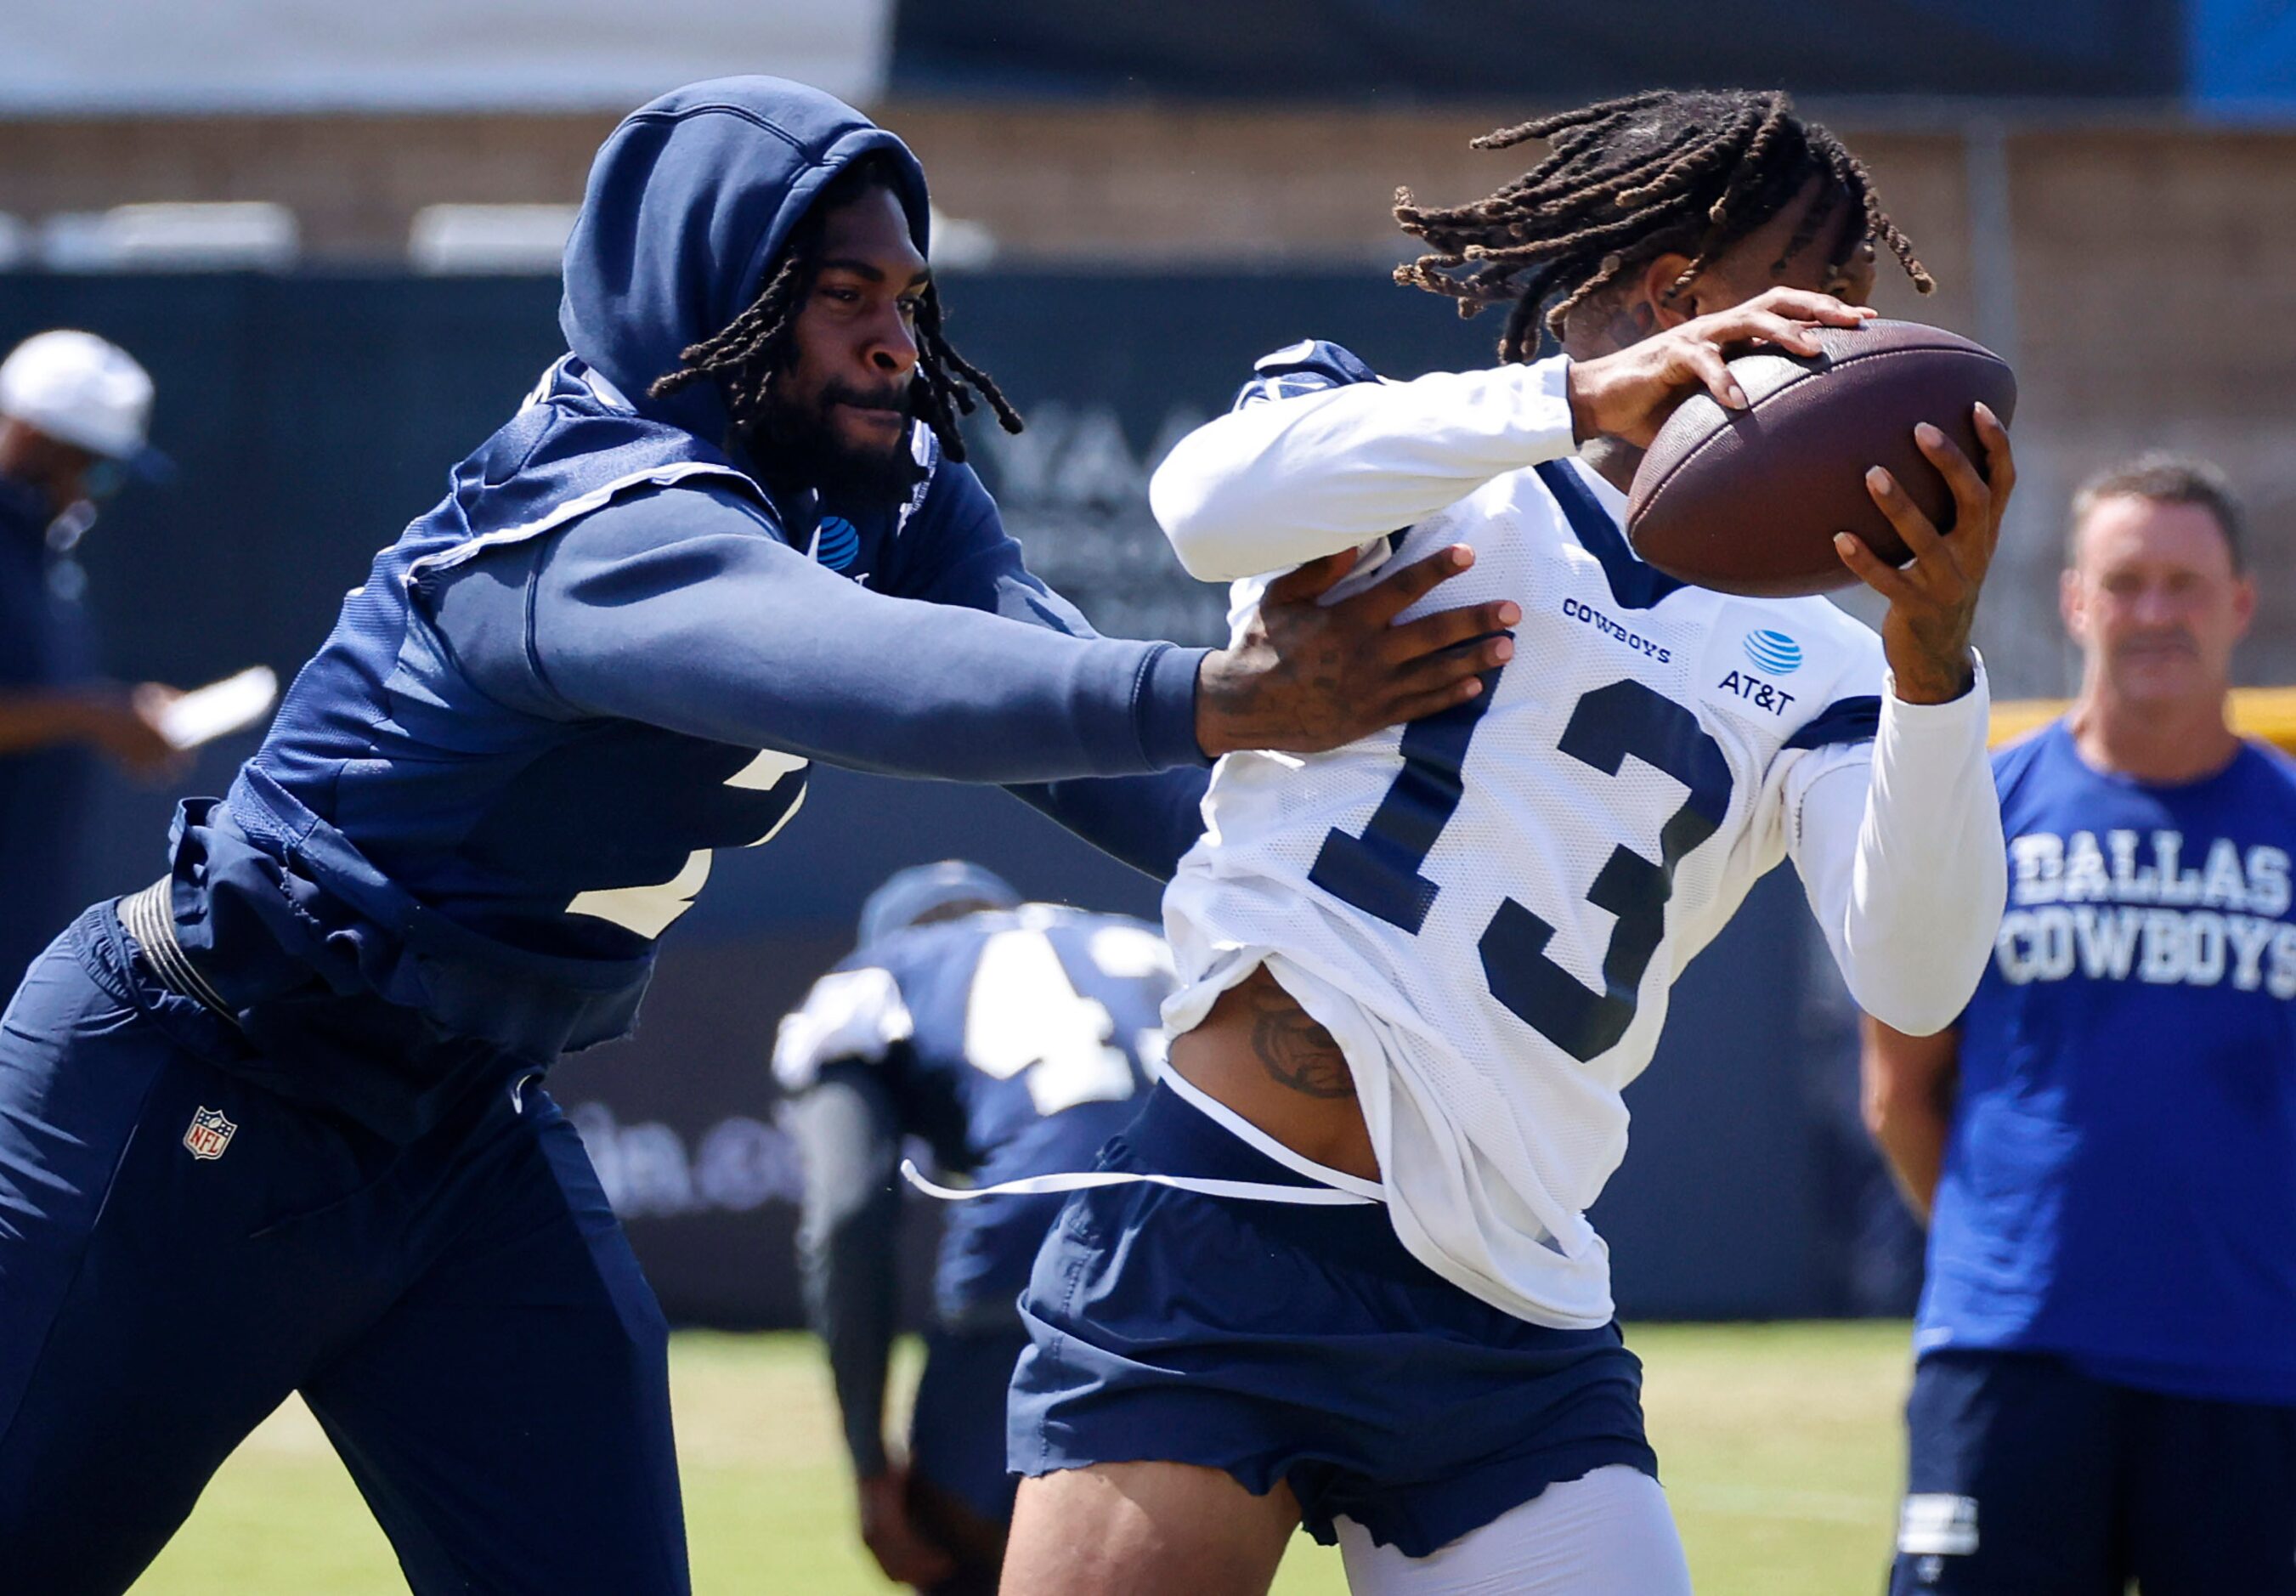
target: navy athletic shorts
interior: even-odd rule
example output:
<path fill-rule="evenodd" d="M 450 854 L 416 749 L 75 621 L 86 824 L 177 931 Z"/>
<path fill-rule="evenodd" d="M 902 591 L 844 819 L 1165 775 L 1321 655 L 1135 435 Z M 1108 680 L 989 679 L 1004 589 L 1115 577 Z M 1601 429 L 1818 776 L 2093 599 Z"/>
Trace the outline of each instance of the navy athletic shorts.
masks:
<path fill-rule="evenodd" d="M 1198 1195 L 1144 1182 L 1076 1193 L 1048 1235 L 1021 1304 L 1032 1340 L 1015 1373 L 1008 1423 L 1012 1468 L 1031 1477 L 1100 1462 L 1168 1460 L 1221 1468 L 1259 1494 L 1287 1480 L 1300 1502 L 1306 1528 L 1327 1544 L 1341 1516 L 1410 1556 L 1424 1556 L 1558 1484 L 1615 1463 L 1657 1474 L 1639 1403 L 1640 1366 L 1615 1327 L 1565 1331 L 1534 1325 L 1481 1302 L 1425 1269 L 1396 1239 L 1382 1205 L 1312 1206 Z M 1296 1186 L 1310 1184 L 1160 1085 L 1130 1126 L 1103 1151 L 1101 1168 Z"/>
<path fill-rule="evenodd" d="M 2164 1395 L 2095 1379 L 2059 1356 L 2023 1353 L 1946 1349 L 1923 1358 L 1909 1402 L 1910 1460 L 1891 1596 L 2120 1596 L 2133 1578 L 2145 1596 L 2281 1596 L 2296 1592 L 2296 1409 Z"/>

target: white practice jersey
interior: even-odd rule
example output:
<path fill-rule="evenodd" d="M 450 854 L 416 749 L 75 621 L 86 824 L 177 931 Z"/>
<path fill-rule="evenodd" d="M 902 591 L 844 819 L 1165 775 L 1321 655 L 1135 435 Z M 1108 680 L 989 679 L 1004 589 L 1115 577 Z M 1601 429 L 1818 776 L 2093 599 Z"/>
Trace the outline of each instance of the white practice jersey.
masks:
<path fill-rule="evenodd" d="M 1624 1155 L 1628 1116 L 1620 1093 L 1650 1063 L 1680 969 L 1718 934 L 1758 878 L 1801 845 L 1804 802 L 1828 773 L 1849 773 L 1861 810 L 1885 681 L 1879 638 L 1824 599 L 1749 600 L 1677 584 L 1634 557 L 1620 530 L 1624 497 L 1574 457 L 1566 424 L 1550 460 L 1494 476 L 1446 509 L 1371 546 L 1343 591 L 1458 542 L 1473 547 L 1477 562 L 1409 613 L 1507 597 L 1521 606 L 1513 656 L 1467 704 L 1318 756 L 1232 753 L 1216 768 L 1205 802 L 1207 831 L 1167 892 L 1164 914 L 1182 984 L 1166 1011 L 1176 1032 L 1198 1024 L 1217 996 L 1265 962 L 1349 1054 L 1399 1237 L 1430 1267 L 1483 1298 L 1538 1322 L 1590 1327 L 1611 1318 L 1606 1249 L 1583 1216 Z M 1237 583 L 1236 619 L 1249 615 L 1264 580 Z"/>

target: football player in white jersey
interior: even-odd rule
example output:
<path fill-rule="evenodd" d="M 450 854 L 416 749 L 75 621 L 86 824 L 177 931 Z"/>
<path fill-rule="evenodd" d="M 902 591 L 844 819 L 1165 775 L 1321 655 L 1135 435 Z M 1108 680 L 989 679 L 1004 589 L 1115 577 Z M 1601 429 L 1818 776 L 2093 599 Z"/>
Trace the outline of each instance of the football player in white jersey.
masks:
<path fill-rule="evenodd" d="M 1628 1139 L 1620 1090 L 1650 1060 L 1674 979 L 1767 869 L 1789 857 L 1859 1004 L 1914 1033 L 1948 1024 L 1979 979 L 2004 900 L 2000 823 L 1985 755 L 1988 692 L 1968 632 L 2013 476 L 2006 433 L 1980 408 L 1984 473 L 1926 426 L 1920 445 L 1954 489 L 1955 525 L 1942 535 L 1883 473 L 1867 484 L 1915 557 L 1898 570 L 1845 536 L 1842 560 L 1890 603 L 1879 638 L 1820 598 L 1756 602 L 1682 586 L 1635 559 L 1622 535 L 1623 487 L 1663 416 L 1694 388 L 1742 406 L 1723 353 L 1752 340 L 1807 352 L 1814 327 L 1861 321 L 1880 246 L 1929 284 L 1853 157 L 1776 95 L 1654 93 L 1545 119 L 1479 142 L 1550 141 L 1546 161 L 1489 199 L 1453 210 L 1398 206 L 1430 252 L 1398 276 L 1464 300 L 1512 306 L 1497 368 L 1386 383 L 1335 345 L 1306 343 L 1267 358 L 1233 413 L 1183 441 L 1158 473 L 1151 498 L 1185 564 L 1200 578 L 1234 580 L 1241 620 L 1275 572 L 1473 557 L 1463 597 L 1509 602 L 1511 635 L 1487 640 L 1482 693 L 1453 711 L 1316 757 L 1232 753 L 1214 773 L 1201 840 L 1165 898 L 1178 973 L 1169 1074 L 1049 1236 L 1022 1305 L 1034 1338 L 1013 1388 L 1010 1460 L 1024 1477 L 1003 1584 L 1008 1596 L 1264 1592 L 1295 1526 L 1340 1542 L 1356 1592 L 1679 1596 L 1689 1579 L 1641 1423 L 1638 1367 L 1615 1328 L 1604 1246 L 1584 1218 Z M 1542 325 L 1562 352 L 1534 359 Z"/>

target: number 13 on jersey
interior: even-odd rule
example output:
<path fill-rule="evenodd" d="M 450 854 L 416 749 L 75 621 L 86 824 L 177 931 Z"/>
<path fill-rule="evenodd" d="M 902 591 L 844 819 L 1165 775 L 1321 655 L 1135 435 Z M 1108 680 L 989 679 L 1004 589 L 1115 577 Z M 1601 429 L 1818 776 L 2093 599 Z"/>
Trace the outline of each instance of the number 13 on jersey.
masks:
<path fill-rule="evenodd" d="M 1614 917 L 1596 991 L 1556 963 L 1546 951 L 1555 928 L 1511 897 L 1503 900 L 1477 942 L 1488 988 L 1504 1008 L 1574 1057 L 1587 1062 L 1617 1044 L 1635 1017 L 1642 979 L 1664 934 L 1664 912 L 1679 860 L 1716 834 L 1727 810 L 1734 782 L 1724 753 L 1688 709 L 1629 678 L 1588 692 L 1575 704 L 1558 745 L 1560 753 L 1615 778 L 1629 754 L 1684 784 L 1688 795 L 1660 828 L 1660 858 L 1655 862 L 1619 843 L 1585 892 L 1585 901 Z M 1419 934 L 1442 889 L 1422 873 L 1426 859 L 1465 795 L 1465 756 L 1496 695 L 1501 670 L 1485 675 L 1483 693 L 1469 702 L 1409 725 L 1400 739 L 1401 769 L 1358 837 L 1334 827 L 1325 837 L 1308 879 L 1327 893 L 1414 935 Z"/>

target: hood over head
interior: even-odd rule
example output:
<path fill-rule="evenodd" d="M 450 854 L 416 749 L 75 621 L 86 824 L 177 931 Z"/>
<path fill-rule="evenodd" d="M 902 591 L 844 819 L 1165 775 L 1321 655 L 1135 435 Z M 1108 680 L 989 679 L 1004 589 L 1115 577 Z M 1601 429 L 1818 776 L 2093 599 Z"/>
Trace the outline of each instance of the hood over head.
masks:
<path fill-rule="evenodd" d="M 683 350 L 723 330 L 759 295 L 793 227 L 816 195 L 844 167 L 874 150 L 891 152 L 898 192 L 917 250 L 928 254 L 928 193 L 922 168 L 900 139 L 832 95 L 784 79 L 753 75 L 700 82 L 660 97 L 627 117 L 600 148 L 564 257 L 561 325 L 571 351 L 613 383 L 644 413 L 717 442 L 729 420 L 716 384 L 697 383 L 662 400 L 646 397 L 649 385 L 678 365 Z"/>

